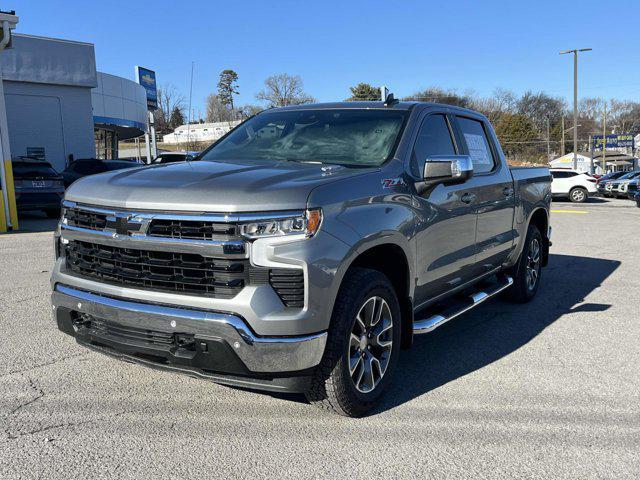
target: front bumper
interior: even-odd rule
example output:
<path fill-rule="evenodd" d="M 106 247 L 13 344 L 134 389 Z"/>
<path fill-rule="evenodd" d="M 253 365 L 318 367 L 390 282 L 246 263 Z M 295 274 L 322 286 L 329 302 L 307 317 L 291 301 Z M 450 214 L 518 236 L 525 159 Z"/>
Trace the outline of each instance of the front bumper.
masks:
<path fill-rule="evenodd" d="M 280 391 L 305 391 L 305 376 L 321 361 L 326 342 L 327 332 L 291 337 L 264 337 L 255 335 L 240 317 L 231 314 L 124 300 L 56 284 L 52 296 L 53 311 L 60 330 L 75 337 L 79 343 L 111 355 L 161 368 L 180 371 L 197 376 L 210 378 L 215 381 L 244 387 Z"/>

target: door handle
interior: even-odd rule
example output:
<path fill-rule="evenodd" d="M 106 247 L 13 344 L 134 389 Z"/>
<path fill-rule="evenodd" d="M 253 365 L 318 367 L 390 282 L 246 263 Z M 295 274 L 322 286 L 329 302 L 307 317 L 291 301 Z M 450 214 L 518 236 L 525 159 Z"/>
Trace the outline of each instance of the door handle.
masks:
<path fill-rule="evenodd" d="M 503 193 L 505 197 L 509 197 L 513 195 L 514 191 L 513 187 L 506 187 L 503 189 Z"/>
<path fill-rule="evenodd" d="M 466 204 L 470 204 L 471 203 L 476 199 L 476 195 L 472 193 L 466 192 L 468 193 L 463 194 L 460 200 L 464 203 Z"/>

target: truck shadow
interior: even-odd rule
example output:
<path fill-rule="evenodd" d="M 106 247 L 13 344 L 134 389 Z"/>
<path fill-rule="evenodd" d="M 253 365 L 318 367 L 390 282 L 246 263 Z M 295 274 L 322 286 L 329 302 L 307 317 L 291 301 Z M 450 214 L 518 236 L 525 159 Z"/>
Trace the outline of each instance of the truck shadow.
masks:
<path fill-rule="evenodd" d="M 582 303 L 587 295 L 603 283 L 619 266 L 621 262 L 594 258 L 552 254 L 547 268 L 543 270 L 542 283 L 536 298 L 526 305 L 511 304 L 502 300 L 490 301 L 428 335 L 416 337 L 412 348 L 402 352 L 393 385 L 381 404 L 372 414 L 391 409 L 494 362 L 510 354 L 526 344 L 553 323 L 561 319 L 563 315 L 572 312 L 601 312 L 610 308 L 610 304 Z M 570 271 L 571 281 L 567 278 Z"/>

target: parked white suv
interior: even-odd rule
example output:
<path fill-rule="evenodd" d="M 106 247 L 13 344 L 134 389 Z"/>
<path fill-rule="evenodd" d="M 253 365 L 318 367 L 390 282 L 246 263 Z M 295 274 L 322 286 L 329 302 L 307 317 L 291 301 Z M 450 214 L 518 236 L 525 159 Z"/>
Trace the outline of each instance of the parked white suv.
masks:
<path fill-rule="evenodd" d="M 559 197 L 567 197 L 571 202 L 581 203 L 586 201 L 590 195 L 597 193 L 596 179 L 585 173 L 570 169 L 550 169 L 553 179 L 551 187 L 551 191 L 554 198 Z"/>

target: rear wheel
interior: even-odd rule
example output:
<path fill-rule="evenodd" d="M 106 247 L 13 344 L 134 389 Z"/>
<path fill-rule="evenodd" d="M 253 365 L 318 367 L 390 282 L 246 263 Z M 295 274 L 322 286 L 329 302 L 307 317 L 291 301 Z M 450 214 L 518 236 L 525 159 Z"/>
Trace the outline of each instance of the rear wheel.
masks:
<path fill-rule="evenodd" d="M 588 197 L 588 193 L 586 189 L 582 187 L 574 187 L 569 193 L 569 198 L 571 202 L 578 203 L 582 203 L 586 201 Z"/>
<path fill-rule="evenodd" d="M 399 356 L 401 324 L 399 303 L 393 287 L 385 275 L 374 270 L 353 267 L 348 273 L 339 292 L 333 312 L 326 349 L 321 363 L 315 373 L 310 391 L 306 394 L 309 401 L 319 407 L 342 415 L 354 417 L 361 416 L 374 407 L 380 400 L 391 380 Z"/>
<path fill-rule="evenodd" d="M 514 282 L 513 286 L 506 291 L 507 298 L 518 303 L 525 303 L 533 299 L 538 290 L 542 268 L 542 254 L 543 240 L 539 229 L 534 225 L 529 225 L 524 247 L 517 264 L 509 273 L 513 276 Z"/>

